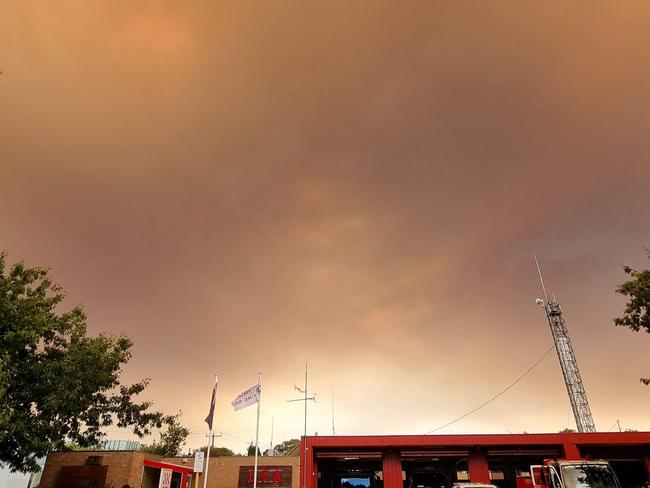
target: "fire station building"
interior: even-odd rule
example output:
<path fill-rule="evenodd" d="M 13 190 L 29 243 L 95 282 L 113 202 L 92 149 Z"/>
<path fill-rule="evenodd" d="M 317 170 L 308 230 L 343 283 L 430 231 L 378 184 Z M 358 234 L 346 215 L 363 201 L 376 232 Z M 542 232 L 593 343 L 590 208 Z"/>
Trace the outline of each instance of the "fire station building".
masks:
<path fill-rule="evenodd" d="M 581 459 L 607 459 L 619 478 L 622 488 L 637 488 L 650 486 L 650 432 L 624 432 L 618 433 L 499 434 L 493 435 L 427 435 L 403 436 L 310 436 L 303 440 L 301 458 L 306 460 L 307 469 L 300 484 L 309 488 L 444 488 L 458 482 L 492 483 L 499 488 L 521 488 L 530 482 L 530 466 L 542 464 L 548 458 Z"/>
<path fill-rule="evenodd" d="M 623 488 L 648 488 L 650 480 L 650 432 L 625 432 L 621 433 L 582 433 L 462 435 L 372 436 L 308 436 L 301 441 L 299 456 L 264 456 L 259 458 L 258 475 L 258 488 L 448 488 L 459 482 L 491 483 L 498 488 L 531 488 L 530 466 L 542 464 L 545 459 L 604 459 L 609 461 Z M 75 451 L 50 453 L 38 487 L 43 488 L 203 488 L 203 474 L 194 472 L 194 457 L 163 458 L 135 451 Z M 254 458 L 235 456 L 210 458 L 207 488 L 252 488 Z"/>

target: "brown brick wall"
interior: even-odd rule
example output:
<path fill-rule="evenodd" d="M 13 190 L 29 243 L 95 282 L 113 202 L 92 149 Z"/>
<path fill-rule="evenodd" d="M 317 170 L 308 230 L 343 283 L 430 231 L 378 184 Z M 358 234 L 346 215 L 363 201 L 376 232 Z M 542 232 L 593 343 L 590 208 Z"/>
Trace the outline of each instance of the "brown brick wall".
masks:
<path fill-rule="evenodd" d="M 38 488 L 56 488 L 57 479 L 63 466 L 85 466 L 89 456 L 100 456 L 102 465 L 108 466 L 105 488 L 121 488 L 125 483 L 134 488 L 139 488 L 141 484 L 142 469 L 145 454 L 137 452 L 95 451 L 75 451 L 71 452 L 55 452 L 48 455 Z"/>
<path fill-rule="evenodd" d="M 209 467 L 207 488 L 238 488 L 239 474 L 239 470 L 240 466 L 254 466 L 254 457 L 238 456 L 233 457 L 225 457 L 211 458 Z M 299 457 L 270 456 L 262 456 L 258 458 L 258 466 L 271 466 L 275 465 L 284 466 L 292 466 L 292 488 L 300 488 L 300 466 Z M 193 458 L 188 458 L 176 457 L 174 458 L 163 458 L 164 462 L 192 467 L 193 465 Z M 198 481 L 198 488 L 203 488 L 203 478 L 200 474 Z M 193 484 L 190 488 L 195 488 Z"/>
<path fill-rule="evenodd" d="M 58 452 L 50 453 L 46 461 L 40 483 L 38 488 L 56 488 L 57 478 L 63 466 L 81 466 L 86 465 L 88 456 L 102 456 L 101 464 L 108 466 L 105 488 L 120 488 L 127 483 L 133 488 L 143 488 L 143 462 L 145 458 L 188 467 L 193 467 L 193 457 L 178 457 L 161 459 L 157 456 L 148 455 L 140 452 L 108 451 L 74 451 L 70 452 Z M 210 463 L 207 488 L 238 488 L 240 466 L 254 466 L 254 457 L 234 456 L 236 457 L 220 457 L 210 459 Z M 292 488 L 300 488 L 300 474 L 299 457 L 291 457 L 276 456 L 272 457 L 258 457 L 258 466 L 292 466 Z M 198 478 L 198 488 L 203 488 L 203 479 L 201 474 Z M 145 488 L 152 488 L 150 479 Z M 194 488 L 194 483 L 188 488 Z"/>

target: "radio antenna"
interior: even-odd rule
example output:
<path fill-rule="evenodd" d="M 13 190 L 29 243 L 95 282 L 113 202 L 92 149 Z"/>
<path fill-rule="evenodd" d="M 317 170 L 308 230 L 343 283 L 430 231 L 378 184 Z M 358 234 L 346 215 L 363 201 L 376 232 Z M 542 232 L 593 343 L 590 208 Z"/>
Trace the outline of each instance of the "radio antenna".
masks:
<path fill-rule="evenodd" d="M 539 263 L 535 251 L 533 254 L 538 273 L 541 286 L 544 295 L 545 301 L 546 302 L 548 302 L 548 298 L 543 279 Z"/>
<path fill-rule="evenodd" d="M 332 435 L 335 436 L 336 436 L 335 422 L 334 415 L 334 389 L 332 384 L 331 398 L 332 406 L 331 404 L 332 414 Z"/>

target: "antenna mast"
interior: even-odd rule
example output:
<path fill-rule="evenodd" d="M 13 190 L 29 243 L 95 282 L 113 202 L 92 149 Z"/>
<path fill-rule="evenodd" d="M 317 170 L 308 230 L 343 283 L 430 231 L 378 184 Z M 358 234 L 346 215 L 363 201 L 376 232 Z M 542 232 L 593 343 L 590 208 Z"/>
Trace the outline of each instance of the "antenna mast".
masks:
<path fill-rule="evenodd" d="M 578 432 L 596 432 L 595 426 L 573 348 L 560 306 L 553 295 L 552 299 L 548 298 L 537 258 L 534 253 L 534 257 L 544 295 L 544 300 L 538 298 L 536 302 L 544 308 L 551 331 L 564 379 L 575 420 Z"/>
<path fill-rule="evenodd" d="M 307 426 L 307 401 L 313 401 L 318 403 L 316 399 L 316 394 L 311 395 L 313 396 L 308 396 L 308 362 L 306 359 L 305 365 L 304 390 L 294 385 L 294 389 L 298 392 L 303 394 L 305 396 L 302 398 L 287 400 L 287 402 L 295 402 L 304 401 L 304 426 L 305 448 L 305 453 L 304 462 L 306 467 L 307 452 L 306 454 L 307 446 L 306 447 Z M 306 488 L 307 484 L 307 470 L 305 467 L 304 471 L 303 482 L 303 488 Z"/>
<path fill-rule="evenodd" d="M 331 397 L 332 403 L 332 435 L 335 436 L 336 436 L 335 422 L 334 417 L 334 389 L 332 384 L 332 389 L 331 394 L 332 392 L 332 399 Z"/>

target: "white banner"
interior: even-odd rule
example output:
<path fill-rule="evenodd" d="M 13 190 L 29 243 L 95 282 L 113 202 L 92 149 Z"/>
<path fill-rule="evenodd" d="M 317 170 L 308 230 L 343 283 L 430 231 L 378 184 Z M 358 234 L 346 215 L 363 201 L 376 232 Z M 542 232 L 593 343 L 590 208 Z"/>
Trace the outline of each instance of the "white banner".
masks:
<path fill-rule="evenodd" d="M 238 395 L 231 403 L 235 411 L 239 410 L 258 402 L 261 394 L 261 385 L 257 384 Z"/>
<path fill-rule="evenodd" d="M 158 488 L 170 488 L 171 484 L 172 477 L 173 471 L 170 469 L 161 469 L 159 483 Z"/>
<path fill-rule="evenodd" d="M 194 456 L 194 463 L 193 470 L 195 473 L 199 473 L 203 472 L 204 462 L 204 453 L 201 451 L 195 451 Z"/>

